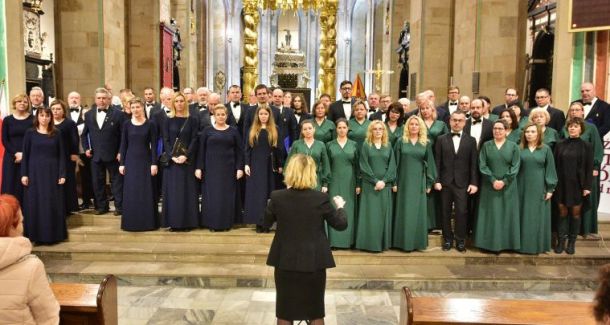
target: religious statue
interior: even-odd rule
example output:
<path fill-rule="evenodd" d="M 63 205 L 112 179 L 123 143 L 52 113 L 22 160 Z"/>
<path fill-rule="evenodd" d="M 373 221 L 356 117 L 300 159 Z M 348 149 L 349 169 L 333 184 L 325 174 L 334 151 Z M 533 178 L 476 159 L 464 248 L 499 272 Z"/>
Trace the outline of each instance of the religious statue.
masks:
<path fill-rule="evenodd" d="M 286 31 L 285 38 L 285 46 L 287 49 L 291 49 L 291 37 L 290 30 L 286 29 L 284 30 Z"/>
<path fill-rule="evenodd" d="M 176 20 L 173 18 L 171 18 L 170 21 L 171 26 L 174 28 L 174 32 L 172 40 L 173 42 L 173 90 L 179 90 L 180 88 L 179 65 L 179 61 L 182 59 L 180 54 L 183 49 L 181 42 L 180 30 L 179 29 Z"/>
<path fill-rule="evenodd" d="M 400 47 L 396 51 L 399 55 L 399 63 L 403 66 L 400 72 L 399 87 L 399 91 L 398 98 L 407 97 L 407 91 L 409 80 L 409 67 L 408 63 L 409 59 L 410 37 L 410 27 L 409 22 L 405 21 L 402 31 L 400 33 L 398 42 Z"/>

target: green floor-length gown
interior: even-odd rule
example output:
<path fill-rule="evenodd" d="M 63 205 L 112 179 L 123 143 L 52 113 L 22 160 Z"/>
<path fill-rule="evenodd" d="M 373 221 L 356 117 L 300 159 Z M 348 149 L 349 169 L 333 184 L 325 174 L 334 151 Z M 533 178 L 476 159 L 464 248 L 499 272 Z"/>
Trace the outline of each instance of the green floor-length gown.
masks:
<path fill-rule="evenodd" d="M 417 250 L 426 250 L 428 243 L 428 209 L 426 190 L 430 188 L 436 176 L 436 172 L 431 141 L 424 145 L 419 142 L 414 144 L 409 141 L 405 142 L 403 138 L 399 138 L 394 148 L 397 167 L 397 175 L 396 184 L 398 188 L 396 195 L 396 208 L 394 216 L 392 246 L 408 251 Z"/>
<path fill-rule="evenodd" d="M 396 177 L 396 163 L 392 148 L 388 145 L 377 148 L 373 145 L 364 142 L 360 151 L 359 164 L 360 172 L 362 179 L 362 188 L 360 198 L 358 213 L 358 220 L 356 228 L 356 241 L 355 248 L 360 249 L 377 252 L 388 249 L 391 245 L 392 225 L 392 201 L 391 188 Z M 378 180 L 383 180 L 386 184 L 385 188 L 380 191 L 375 191 L 374 187 Z"/>
<path fill-rule="evenodd" d="M 331 120 L 326 119 L 319 125 L 315 119 L 313 119 L 313 124 L 315 129 L 314 138 L 326 144 L 334 139 L 335 133 L 335 125 Z"/>
<path fill-rule="evenodd" d="M 436 229 L 440 229 L 442 223 L 441 218 L 441 213 L 440 208 L 441 204 L 440 197 L 440 192 L 433 189 L 427 195 L 427 202 L 428 230 Z M 443 121 L 435 120 L 434 122 L 428 130 L 428 139 L 432 148 L 434 148 L 434 145 L 438 136 L 442 135 L 448 132 L 447 126 Z"/>
<path fill-rule="evenodd" d="M 520 142 L 521 135 L 522 131 L 521 129 L 515 129 L 517 130 L 512 130 L 507 136 L 507 140 L 511 141 L 516 144 L 519 144 Z"/>
<path fill-rule="evenodd" d="M 388 141 L 393 148 L 395 144 L 397 139 L 403 136 L 403 134 L 404 126 L 398 126 L 392 131 L 386 122 L 386 129 L 388 133 Z"/>
<path fill-rule="evenodd" d="M 301 153 L 312 157 L 316 165 L 317 183 L 316 189 L 318 190 L 322 187 L 328 185 L 328 181 L 330 170 L 326 147 L 321 141 L 315 140 L 311 147 L 307 146 L 303 139 L 299 139 L 293 143 L 285 163 L 286 167 L 290 159 L 294 154 Z"/>
<path fill-rule="evenodd" d="M 543 133 L 543 143 L 548 146 L 551 150 L 551 152 L 554 148 L 555 144 L 559 139 L 559 135 L 557 131 L 552 128 L 548 127 L 545 127 L 545 129 Z"/>
<path fill-rule="evenodd" d="M 581 235 L 595 234 L 598 233 L 598 209 L 600 197 L 600 179 L 599 175 L 592 178 L 593 183 L 591 193 L 587 198 L 586 204 L 583 207 L 581 227 Z M 592 144 L 593 150 L 593 169 L 599 171 L 604 155 L 603 141 L 600 137 L 595 125 L 585 121 L 585 129 L 580 138 Z M 566 128 L 564 127 L 562 131 L 562 138 L 569 138 L 568 133 Z"/>
<path fill-rule="evenodd" d="M 518 173 L 520 164 L 520 150 L 517 144 L 508 140 L 498 149 L 493 139 L 483 144 L 479 157 L 479 167 L 482 175 L 481 182 L 481 191 L 475 230 L 474 242 L 476 247 L 491 251 L 514 250 L 520 249 L 520 226 L 518 192 L 516 177 Z M 505 185 L 500 191 L 496 190 L 491 186 L 495 180 L 504 181 Z"/>
<path fill-rule="evenodd" d="M 361 148 L 367 135 L 368 127 L 371 122 L 367 119 L 361 124 L 356 121 L 356 119 L 350 119 L 348 122 L 348 138 L 354 141 L 358 144 L 358 148 Z"/>
<path fill-rule="evenodd" d="M 530 254 L 536 254 L 546 252 L 551 249 L 551 200 L 544 200 L 546 193 L 553 192 L 558 180 L 555 167 L 553 153 L 549 146 L 545 145 L 532 151 L 528 148 L 521 149 L 520 154 L 521 161 L 517 181 L 519 192 L 519 200 L 521 224 L 521 245 L 520 252 Z"/>
<path fill-rule="evenodd" d="M 358 185 L 357 180 L 359 165 L 359 154 L 356 142 L 348 139 L 342 148 L 336 139 L 327 144 L 327 150 L 330 163 L 329 195 L 331 198 L 337 195 L 341 196 L 346 202 L 344 207 L 347 217 L 348 228 L 342 231 L 338 231 L 331 227 L 327 227 L 327 231 L 331 247 L 345 248 L 349 248 L 354 244 L 355 234 L 356 206 L 357 200 L 355 190 Z"/>

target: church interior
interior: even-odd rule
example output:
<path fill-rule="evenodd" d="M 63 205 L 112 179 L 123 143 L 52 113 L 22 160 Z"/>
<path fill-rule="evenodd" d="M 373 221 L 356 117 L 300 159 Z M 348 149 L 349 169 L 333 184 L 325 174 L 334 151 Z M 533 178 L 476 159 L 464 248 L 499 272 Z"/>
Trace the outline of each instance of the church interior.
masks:
<path fill-rule="evenodd" d="M 220 95 L 223 104 L 231 84 L 242 87 L 245 103 L 250 92 L 260 83 L 302 94 L 311 105 L 323 92 L 338 100 L 341 80 L 360 81 L 363 93 L 388 94 L 392 99 L 409 98 L 414 108 L 416 95 L 426 90 L 435 91 L 437 104 L 445 103 L 448 86 L 459 86 L 462 96 L 488 96 L 493 106 L 503 103 L 506 88 L 515 88 L 525 106 L 534 106 L 536 89 L 550 89 L 554 105 L 566 112 L 571 102 L 580 98 L 580 83 L 593 82 L 599 98 L 610 98 L 610 13 L 596 20 L 577 20 L 573 15 L 601 2 L 589 0 L 242 0 L 13 0 L 0 2 L 0 106 L 5 117 L 12 97 L 41 86 L 47 103 L 75 91 L 81 93 L 84 106 L 92 106 L 96 87 L 112 88 L 113 95 L 127 88 L 140 97 L 148 86 L 158 94 L 162 86 L 176 89 L 207 87 Z M 214 233 L 198 229 L 184 234 L 163 230 L 135 233 L 120 230 L 120 216 L 98 216 L 80 211 L 67 219 L 69 239 L 61 244 L 34 247 L 33 252 L 43 261 L 51 283 L 100 283 L 108 273 L 114 275 L 118 283 L 118 324 L 275 324 L 274 271 L 264 263 L 274 234 L 256 234 L 249 227 Z M 426 251 L 406 252 L 396 250 L 374 253 L 352 250 L 333 250 L 337 267 L 328 270 L 326 289 L 326 324 L 406 324 L 402 287 L 408 287 L 415 297 L 540 300 L 578 303 L 591 302 L 597 287 L 598 267 L 610 262 L 610 212 L 600 209 L 598 237 L 579 238 L 576 255 L 498 253 L 443 251 L 441 235 L 431 232 Z"/>

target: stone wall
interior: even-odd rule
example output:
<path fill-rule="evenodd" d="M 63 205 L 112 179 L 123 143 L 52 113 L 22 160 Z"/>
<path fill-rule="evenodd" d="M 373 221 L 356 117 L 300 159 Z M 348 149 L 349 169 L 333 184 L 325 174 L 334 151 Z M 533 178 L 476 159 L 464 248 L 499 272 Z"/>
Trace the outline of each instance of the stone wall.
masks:
<path fill-rule="evenodd" d="M 113 95 L 118 95 L 120 89 L 126 87 L 126 59 L 127 55 L 126 48 L 126 39 L 125 0 L 104 0 L 103 6 L 104 56 L 104 74 L 105 82 L 111 84 L 113 91 Z"/>
<path fill-rule="evenodd" d="M 160 39 L 159 18 L 160 10 L 158 1 L 138 0 L 130 0 L 129 15 L 129 53 L 130 61 L 128 67 L 130 79 L 130 88 L 137 94 L 142 94 L 145 87 L 152 87 L 157 91 L 159 90 L 160 80 Z"/>
<path fill-rule="evenodd" d="M 476 13 L 477 7 L 477 2 L 470 0 L 456 0 L 455 9 L 455 27 L 453 33 L 454 37 L 453 52 L 453 84 L 460 87 L 462 95 L 472 96 L 472 77 L 475 70 L 475 36 L 477 28 L 477 17 Z M 439 103 L 444 102 L 447 90 L 437 94 Z"/>
<path fill-rule="evenodd" d="M 10 107 L 10 100 L 18 94 L 25 92 L 25 65 L 23 39 L 23 22 L 22 5 L 20 1 L 4 1 L 4 9 L 6 22 L 5 26 L 6 40 L 6 59 L 8 64 L 6 68 L 6 75 L 8 82 L 8 99 L 6 102 Z"/>

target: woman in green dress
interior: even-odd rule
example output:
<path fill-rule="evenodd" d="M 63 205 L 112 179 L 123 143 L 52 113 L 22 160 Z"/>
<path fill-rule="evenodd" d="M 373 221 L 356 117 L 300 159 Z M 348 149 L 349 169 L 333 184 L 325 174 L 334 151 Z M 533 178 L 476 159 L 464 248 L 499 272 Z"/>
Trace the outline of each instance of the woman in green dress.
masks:
<path fill-rule="evenodd" d="M 475 228 L 474 245 L 479 248 L 490 251 L 499 252 L 503 250 L 520 250 L 520 228 L 518 186 L 516 180 L 520 165 L 520 150 L 517 144 L 508 140 L 506 134 L 509 127 L 507 122 L 501 118 L 493 123 L 493 139 L 482 145 L 479 157 L 479 168 L 482 175 L 480 200 Z"/>
<path fill-rule="evenodd" d="M 550 147 L 551 151 L 554 148 L 555 144 L 559 139 L 559 135 L 557 131 L 550 127 L 545 126 L 550 122 L 550 115 L 545 108 L 535 108 L 530 112 L 529 117 L 530 122 L 540 126 L 543 136 L 542 136 L 544 144 Z"/>
<path fill-rule="evenodd" d="M 447 126 L 443 121 L 437 120 L 437 116 L 436 109 L 432 101 L 427 100 L 421 106 L 419 110 L 419 115 L 424 122 L 427 130 L 427 138 L 432 148 L 433 148 L 437 137 L 448 132 Z M 432 190 L 427 195 L 427 202 L 428 210 L 427 208 L 428 222 L 428 230 L 440 229 L 442 223 L 440 210 L 436 208 L 441 206 L 440 199 L 440 191 Z"/>
<path fill-rule="evenodd" d="M 509 108 L 501 112 L 499 119 L 506 121 L 508 127 L 506 131 L 506 138 L 516 144 L 518 144 L 520 140 L 521 136 L 521 130 L 519 127 L 519 123 L 515 114 L 514 111 Z"/>
<path fill-rule="evenodd" d="M 593 171 L 592 175 L 593 183 L 591 189 L 591 194 L 586 197 L 586 202 L 583 207 L 582 216 L 582 222 L 580 234 L 586 237 L 587 236 L 598 233 L 598 209 L 600 197 L 600 179 L 599 174 L 600 168 L 604 155 L 604 148 L 596 126 L 589 122 L 585 121 L 585 128 L 580 137 L 583 140 L 591 144 L 593 149 Z M 568 111 L 568 118 L 572 118 L 576 117 L 584 119 L 584 109 L 582 103 L 578 102 L 573 102 Z M 562 138 L 569 138 L 567 127 L 562 130 Z"/>
<path fill-rule="evenodd" d="M 316 165 L 317 178 L 318 182 L 316 189 L 326 192 L 327 190 L 330 168 L 326 147 L 324 143 L 315 139 L 314 136 L 315 131 L 314 126 L 314 122 L 311 120 L 306 120 L 301 123 L 301 138 L 293 143 L 285 163 L 285 167 L 288 163 L 290 159 L 294 154 L 301 153 L 312 157 Z"/>
<path fill-rule="evenodd" d="M 551 249 L 551 197 L 557 183 L 557 176 L 554 162 L 553 153 L 549 146 L 543 143 L 543 132 L 541 126 L 530 121 L 523 131 L 520 148 L 520 167 L 517 179 L 519 191 L 519 199 L 521 227 L 521 242 L 520 253 L 537 254 L 546 252 Z"/>
<path fill-rule="evenodd" d="M 331 141 L 334 137 L 335 128 L 335 124 L 330 120 L 326 118 L 328 112 L 328 108 L 322 101 L 317 101 L 314 105 L 313 109 L 314 119 L 314 125 L 315 131 L 314 138 L 326 144 Z"/>
<path fill-rule="evenodd" d="M 491 101 L 489 97 L 485 96 L 480 96 L 476 98 L 479 99 L 483 102 L 483 108 L 481 116 L 486 119 L 490 120 L 492 122 L 496 121 L 498 119 L 498 115 L 493 114 L 489 113 L 491 112 Z"/>
<path fill-rule="evenodd" d="M 330 241 L 330 246 L 337 248 L 349 248 L 354 244 L 355 234 L 356 206 L 357 196 L 360 192 L 360 186 L 357 181 L 359 159 L 359 154 L 357 145 L 354 141 L 347 139 L 348 127 L 347 119 L 341 118 L 337 120 L 336 127 L 337 138 L 327 143 L 327 150 L 331 169 L 328 190 L 331 197 L 338 195 L 344 198 L 345 202 L 344 208 L 347 218 L 347 228 L 342 231 L 338 231 L 331 227 L 327 228 L 328 237 Z"/>
<path fill-rule="evenodd" d="M 397 140 L 394 149 L 397 167 L 397 178 L 393 190 L 396 194 L 396 209 L 394 219 L 392 246 L 406 251 L 425 250 L 428 244 L 428 206 L 426 193 L 430 193 L 433 182 L 436 177 L 436 171 L 431 142 L 428 138 L 428 130 L 424 121 L 417 116 L 412 116 L 407 119 L 402 137 Z"/>
<path fill-rule="evenodd" d="M 359 206 L 355 248 L 375 252 L 389 249 L 391 244 L 392 226 L 392 202 L 391 187 L 396 177 L 396 164 L 393 151 L 389 144 L 387 131 L 382 121 L 377 120 L 371 122 L 367 132 L 366 140 L 363 144 L 360 152 L 359 165 L 362 181 L 361 196 Z"/>
<path fill-rule="evenodd" d="M 514 101 L 508 104 L 508 109 L 513 111 L 515 113 L 518 125 L 519 125 L 519 130 L 522 130 L 528 122 L 528 117 L 523 115 L 524 109 L 522 105 L 519 101 Z"/>
<path fill-rule="evenodd" d="M 361 100 L 357 100 L 353 105 L 353 118 L 348 121 L 348 126 L 349 130 L 348 134 L 348 138 L 354 141 L 358 144 L 358 148 L 360 149 L 367 136 L 367 132 L 369 125 L 372 122 L 367 119 L 367 109 L 364 102 Z"/>
<path fill-rule="evenodd" d="M 385 123 L 388 133 L 389 141 L 392 147 L 393 147 L 396 142 L 396 140 L 402 136 L 403 130 L 404 114 L 402 106 L 399 102 L 396 102 L 391 104 L 386 113 L 386 118 Z"/>

